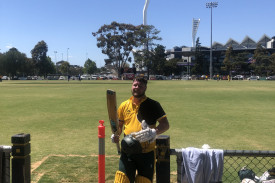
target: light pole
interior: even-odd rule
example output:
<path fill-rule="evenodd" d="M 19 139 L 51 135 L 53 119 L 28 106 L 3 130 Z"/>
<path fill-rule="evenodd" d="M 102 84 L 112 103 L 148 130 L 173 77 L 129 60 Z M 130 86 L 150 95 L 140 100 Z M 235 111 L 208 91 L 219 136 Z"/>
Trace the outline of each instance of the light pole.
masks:
<path fill-rule="evenodd" d="M 209 70 L 210 74 L 210 78 L 211 80 L 213 76 L 213 72 L 212 61 L 213 63 L 212 54 L 212 8 L 214 8 L 218 6 L 218 2 L 209 2 L 207 3 L 206 4 L 206 8 L 210 8 L 211 10 L 211 36 L 210 40 L 211 38 L 210 53 L 210 65 Z"/>
<path fill-rule="evenodd" d="M 147 25 L 147 11 L 150 0 L 146 0 L 145 3 L 143 11 L 143 25 Z"/>
<path fill-rule="evenodd" d="M 68 82 L 69 80 L 69 73 L 68 75 L 69 65 L 67 68 L 67 72 Z M 69 48 L 67 48 L 67 61 L 69 64 L 68 56 L 68 52 Z"/>
<path fill-rule="evenodd" d="M 56 66 L 55 64 L 56 70 L 56 74 L 57 72 L 57 58 L 56 57 L 57 51 L 54 51 L 55 55 L 55 62 Z"/>
<path fill-rule="evenodd" d="M 143 11 L 143 25 L 145 25 L 146 27 L 147 23 L 147 11 L 150 0 L 145 0 L 145 3 Z M 148 45 L 148 39 L 144 45 L 143 43 L 143 50 L 144 48 L 143 53 L 143 55 L 146 57 L 144 53 L 145 49 L 146 51 L 146 53 L 147 55 L 149 50 Z M 149 81 L 149 71 L 150 73 L 149 69 L 150 70 L 149 66 L 150 67 L 149 65 L 151 64 L 147 63 L 147 76 Z M 144 59 L 142 65 L 144 66 Z M 147 34 L 146 37 L 147 39 Z"/>
<path fill-rule="evenodd" d="M 69 61 L 68 58 L 68 52 L 69 48 L 67 48 L 67 63 Z"/>
<path fill-rule="evenodd" d="M 56 57 L 57 51 L 54 51 L 55 55 L 55 61 L 57 64 L 57 58 Z"/>
<path fill-rule="evenodd" d="M 192 39 L 193 43 L 192 41 L 192 47 L 195 47 L 196 46 L 195 41 L 197 31 L 199 26 L 200 20 L 201 19 L 194 19 L 193 17 L 193 21 L 192 34 Z"/>

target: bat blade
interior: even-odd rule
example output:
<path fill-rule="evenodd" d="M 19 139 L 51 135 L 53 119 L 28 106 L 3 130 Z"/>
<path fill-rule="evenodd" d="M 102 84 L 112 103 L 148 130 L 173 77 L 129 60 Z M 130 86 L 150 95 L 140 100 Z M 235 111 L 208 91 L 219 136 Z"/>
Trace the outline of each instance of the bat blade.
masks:
<path fill-rule="evenodd" d="M 118 135 L 119 124 L 118 120 L 117 111 L 116 92 L 113 90 L 108 89 L 107 92 L 107 106 L 109 119 L 112 133 L 115 135 Z M 120 154 L 120 146 L 119 142 L 117 143 L 116 143 L 118 154 Z"/>

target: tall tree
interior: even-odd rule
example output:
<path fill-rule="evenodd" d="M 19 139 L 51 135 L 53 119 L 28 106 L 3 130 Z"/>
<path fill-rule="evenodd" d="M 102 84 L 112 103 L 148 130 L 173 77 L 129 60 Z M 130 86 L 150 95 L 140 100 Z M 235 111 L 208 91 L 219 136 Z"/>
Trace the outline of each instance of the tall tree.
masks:
<path fill-rule="evenodd" d="M 62 62 L 62 63 L 60 67 L 60 72 L 64 75 L 69 75 L 70 73 L 69 72 L 70 66 L 69 62 L 66 61 Z"/>
<path fill-rule="evenodd" d="M 24 65 L 26 64 L 27 60 L 27 58 L 25 54 L 20 52 L 15 48 L 11 48 L 9 51 L 4 54 L 4 61 L 3 65 L 5 69 L 5 72 L 12 77 L 14 76 L 23 75 L 27 72 L 24 69 Z"/>
<path fill-rule="evenodd" d="M 270 63 L 269 68 L 270 72 L 267 74 L 271 75 L 275 75 L 275 53 L 273 53 L 270 57 L 271 65 Z"/>
<path fill-rule="evenodd" d="M 236 72 L 236 74 L 244 74 L 246 75 L 250 73 L 249 64 L 248 62 L 249 58 L 249 53 L 247 52 L 239 52 L 241 53 L 237 53 L 234 57 L 234 63 L 232 65 L 233 68 Z"/>
<path fill-rule="evenodd" d="M 102 25 L 97 32 L 93 32 L 92 35 L 97 38 L 97 47 L 98 47 L 102 49 L 102 53 L 107 55 L 110 58 L 106 60 L 106 65 L 108 61 L 110 63 L 111 63 L 117 71 L 119 74 L 119 72 L 124 66 L 126 62 L 131 62 L 131 58 L 130 54 L 133 48 L 138 46 L 139 42 L 138 40 L 139 36 L 138 36 L 137 32 L 140 28 L 140 26 L 135 26 L 131 24 L 127 24 L 121 23 L 113 22 L 109 25 Z"/>
<path fill-rule="evenodd" d="M 83 67 L 79 66 L 70 66 L 70 74 L 76 76 L 84 74 L 83 73 L 83 69 L 84 71 Z"/>
<path fill-rule="evenodd" d="M 89 59 L 85 62 L 84 67 L 84 72 L 88 74 L 93 74 L 97 71 L 97 67 L 95 62 Z"/>
<path fill-rule="evenodd" d="M 157 46 L 154 50 L 151 60 L 152 60 L 152 66 L 151 64 L 152 71 L 156 74 L 160 74 L 160 75 L 164 74 L 164 67 L 166 60 L 165 47 L 162 45 L 157 45 Z"/>
<path fill-rule="evenodd" d="M 195 54 L 194 66 L 191 71 L 193 72 L 191 73 L 198 74 L 205 74 L 207 73 L 203 73 L 204 62 L 203 61 L 203 55 L 201 51 L 201 43 L 199 41 L 199 36 L 196 41 L 196 45 Z"/>
<path fill-rule="evenodd" d="M 140 37 L 140 42 L 139 46 L 142 47 L 141 51 L 135 52 L 134 55 L 136 64 L 139 68 L 140 69 L 147 68 L 147 73 L 149 79 L 150 70 L 154 67 L 153 66 L 152 58 L 154 55 L 154 48 L 157 44 L 156 45 L 155 41 L 160 40 L 162 40 L 162 38 L 158 36 L 158 35 L 160 31 L 156 29 L 153 25 L 141 25 L 141 27 L 139 30 L 138 34 Z"/>
<path fill-rule="evenodd" d="M 0 76 L 5 75 L 6 75 L 6 72 L 4 66 L 4 61 L 5 59 L 4 54 L 0 53 Z"/>
<path fill-rule="evenodd" d="M 234 60 L 233 47 L 231 46 L 230 45 L 226 51 L 225 56 L 223 63 L 224 64 L 224 68 L 230 76 L 231 74 L 232 68 Z"/>
<path fill-rule="evenodd" d="M 132 59 L 131 55 L 133 48 L 146 47 L 142 52 L 144 57 L 143 62 L 148 65 L 151 57 L 149 55 L 151 45 L 154 45 L 154 40 L 161 39 L 156 35 L 160 32 L 153 27 L 155 26 L 141 25 L 135 26 L 131 24 L 127 24 L 121 23 L 113 22 L 109 25 L 104 25 L 96 32 L 92 32 L 93 36 L 97 37 L 97 46 L 102 49 L 102 53 L 108 55 L 109 58 L 105 60 L 106 64 L 113 64 L 114 68 L 116 69 L 120 76 L 121 72 L 120 71 L 124 68 L 126 63 L 129 62 L 131 63 Z"/>
<path fill-rule="evenodd" d="M 253 61 L 252 66 L 255 70 L 255 73 L 258 75 L 269 75 L 270 73 L 269 67 L 271 63 L 270 57 L 269 57 L 268 53 L 265 48 L 264 48 L 259 44 L 258 43 L 256 50 L 254 52 L 254 63 Z"/>
<path fill-rule="evenodd" d="M 177 65 L 179 61 L 180 63 L 182 60 L 178 58 L 174 58 L 170 60 L 165 62 L 164 69 L 164 75 L 168 76 L 175 75 L 180 75 L 181 71 L 181 69 L 179 65 Z"/>
<path fill-rule="evenodd" d="M 46 76 L 47 74 L 52 72 L 52 61 L 47 57 L 48 47 L 45 41 L 41 40 L 43 41 L 38 42 L 35 46 L 31 51 L 32 57 L 32 59 L 37 70 L 36 72 L 41 75 L 42 75 Z"/>

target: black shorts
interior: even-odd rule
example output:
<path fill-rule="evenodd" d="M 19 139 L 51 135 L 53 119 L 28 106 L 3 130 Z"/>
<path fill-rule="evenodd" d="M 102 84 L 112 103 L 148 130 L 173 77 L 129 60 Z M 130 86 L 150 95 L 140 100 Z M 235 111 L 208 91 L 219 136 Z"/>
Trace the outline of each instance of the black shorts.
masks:
<path fill-rule="evenodd" d="M 134 154 L 129 156 L 128 157 L 126 153 L 122 152 L 121 151 L 121 156 L 119 162 L 119 169 L 120 171 L 125 173 L 129 179 L 131 183 L 133 183 L 135 179 L 136 171 L 137 169 L 138 175 L 139 175 L 143 176 L 151 180 L 152 182 L 155 168 L 155 152 L 153 151 L 150 152 L 146 153 Z"/>

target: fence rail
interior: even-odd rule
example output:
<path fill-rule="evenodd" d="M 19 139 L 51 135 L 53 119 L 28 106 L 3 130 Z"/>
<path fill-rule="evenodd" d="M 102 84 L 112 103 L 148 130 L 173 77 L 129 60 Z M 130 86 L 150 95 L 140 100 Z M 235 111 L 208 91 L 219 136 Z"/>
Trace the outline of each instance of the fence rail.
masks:
<path fill-rule="evenodd" d="M 240 180 L 238 176 L 238 172 L 241 168 L 245 166 L 255 172 L 256 176 L 260 177 L 263 173 L 275 166 L 275 151 L 270 151 L 248 150 L 223 150 L 224 154 L 224 158 L 223 179 L 223 183 L 236 183 L 240 182 Z M 182 153 L 182 149 L 170 149 L 170 155 L 176 155 L 177 157 L 177 182 L 180 183 L 181 181 L 181 168 L 183 160 Z"/>

